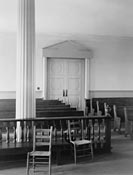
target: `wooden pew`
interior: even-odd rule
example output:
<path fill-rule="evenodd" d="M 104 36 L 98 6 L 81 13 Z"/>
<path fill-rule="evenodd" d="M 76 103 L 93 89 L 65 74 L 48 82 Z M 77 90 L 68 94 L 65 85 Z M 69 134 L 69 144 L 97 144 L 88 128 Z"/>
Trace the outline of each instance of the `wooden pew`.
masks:
<path fill-rule="evenodd" d="M 88 99 L 86 102 L 86 113 L 85 111 L 86 116 L 98 116 L 107 115 L 111 115 L 112 117 L 111 111 L 112 113 L 110 106 L 106 101 L 104 103 L 103 101 L 101 102 L 97 101 L 99 100 L 95 101 L 92 99 Z"/>
<path fill-rule="evenodd" d="M 123 122 L 124 124 L 124 131 L 125 129 L 124 133 L 125 137 L 128 135 L 132 135 L 132 128 L 131 124 L 132 126 L 133 114 L 133 106 L 120 106 L 116 107 L 116 105 L 113 106 L 114 114 L 114 131 L 118 130 L 120 133 L 122 128 L 121 126 Z"/>
<path fill-rule="evenodd" d="M 126 106 L 128 107 L 124 107 L 124 111 L 125 121 L 125 135 L 127 136 L 129 134 L 132 140 L 133 138 L 133 106 Z"/>
<path fill-rule="evenodd" d="M 95 116 L 102 116 L 102 111 L 100 110 L 100 107 L 99 107 L 99 101 L 96 101 L 96 103 L 95 106 L 97 107 L 95 109 L 93 108 L 93 102 L 92 102 L 92 99 L 90 99 L 90 106 L 89 109 L 88 109 L 88 106 L 86 106 L 86 108 L 88 110 L 88 112 L 85 112 L 87 115 L 89 115 L 89 116 L 94 116 L 95 115 Z M 90 109 L 90 110 L 89 110 Z"/>

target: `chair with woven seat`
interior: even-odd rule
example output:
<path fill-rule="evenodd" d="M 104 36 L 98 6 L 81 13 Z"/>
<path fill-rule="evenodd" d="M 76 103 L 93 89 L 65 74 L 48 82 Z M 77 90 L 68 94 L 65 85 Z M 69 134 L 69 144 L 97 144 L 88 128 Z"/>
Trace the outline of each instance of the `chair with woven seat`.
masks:
<path fill-rule="evenodd" d="M 92 156 L 91 157 L 93 160 L 93 150 L 92 141 L 87 139 L 86 140 L 86 136 L 84 132 L 83 120 L 71 121 L 73 120 L 68 120 L 68 128 L 69 136 L 69 140 L 73 147 L 74 155 L 74 161 L 76 165 L 77 161 L 77 158 L 84 157 Z"/>
<path fill-rule="evenodd" d="M 27 157 L 27 175 L 29 175 L 30 172 L 34 172 L 33 173 L 37 171 L 37 166 L 38 168 L 43 167 L 44 169 L 44 165 L 48 165 L 48 174 L 51 175 L 51 153 L 52 131 L 53 127 L 51 125 L 50 129 L 41 129 L 34 126 L 33 132 L 34 130 L 33 137 L 33 150 L 32 152 L 28 152 Z M 38 171 L 40 171 L 39 169 Z"/>

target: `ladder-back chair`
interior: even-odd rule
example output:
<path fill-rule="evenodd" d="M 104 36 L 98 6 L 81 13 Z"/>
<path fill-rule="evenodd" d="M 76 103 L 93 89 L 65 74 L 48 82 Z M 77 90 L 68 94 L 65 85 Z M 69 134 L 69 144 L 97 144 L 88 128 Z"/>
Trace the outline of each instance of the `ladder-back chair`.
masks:
<path fill-rule="evenodd" d="M 37 168 L 42 167 L 44 168 L 45 166 L 43 165 L 48 165 L 48 174 L 51 175 L 51 156 L 52 134 L 53 127 L 51 125 L 50 129 L 46 129 L 36 128 L 36 126 L 34 126 L 33 132 L 34 130 L 33 139 L 33 150 L 32 152 L 28 152 L 27 157 L 27 175 L 29 175 L 29 172 L 36 172 L 37 170 Z M 38 170 L 39 172 L 39 169 Z"/>
<path fill-rule="evenodd" d="M 82 157 L 86 157 L 91 156 L 93 160 L 93 150 L 92 141 L 90 140 L 85 139 L 86 135 L 85 136 L 84 131 L 83 120 L 75 120 L 77 121 L 68 120 L 68 124 L 69 140 L 72 145 L 73 145 L 74 157 L 74 161 L 76 165 L 77 161 L 78 156 L 79 158 Z"/>

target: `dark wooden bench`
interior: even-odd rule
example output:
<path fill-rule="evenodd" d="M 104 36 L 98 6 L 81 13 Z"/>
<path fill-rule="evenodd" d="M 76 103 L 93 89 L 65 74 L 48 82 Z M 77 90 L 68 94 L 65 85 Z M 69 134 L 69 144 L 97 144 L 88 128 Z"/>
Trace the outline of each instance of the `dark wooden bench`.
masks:
<path fill-rule="evenodd" d="M 114 113 L 114 130 L 117 130 L 121 132 L 121 127 L 122 123 L 124 123 L 124 127 L 125 131 L 124 133 L 126 137 L 129 133 L 131 136 L 131 122 L 129 121 L 133 120 L 133 106 L 118 106 L 114 105 L 113 107 Z"/>
<path fill-rule="evenodd" d="M 133 97 L 105 97 L 107 98 L 102 97 L 100 98 L 92 98 L 92 106 L 95 111 L 97 110 L 96 107 L 97 109 L 96 105 L 96 101 L 99 101 L 99 107 L 102 112 L 103 116 L 104 114 L 104 105 L 102 104 L 106 103 L 110 106 L 112 110 L 111 110 L 110 114 L 112 117 L 113 119 L 114 117 L 113 105 L 116 105 L 117 107 L 122 106 L 133 106 Z M 90 110 L 90 99 L 86 99 L 86 106 L 88 109 L 89 112 Z"/>
<path fill-rule="evenodd" d="M 68 105 L 67 105 L 58 100 L 48 100 L 36 99 L 36 116 L 39 117 L 45 117 L 50 116 L 48 117 L 65 116 L 82 116 L 84 115 L 83 111 L 77 111 L 77 109 L 75 108 L 70 107 L 69 103 Z M 14 99 L 0 99 L 0 119 L 8 119 L 15 118 L 16 114 L 16 100 Z"/>
<path fill-rule="evenodd" d="M 63 111 L 56 111 L 52 110 L 54 111 L 37 111 L 36 113 L 36 117 L 54 117 L 59 116 L 57 117 L 70 116 L 83 116 L 84 114 L 84 112 L 82 111 L 75 111 L 71 110 Z"/>

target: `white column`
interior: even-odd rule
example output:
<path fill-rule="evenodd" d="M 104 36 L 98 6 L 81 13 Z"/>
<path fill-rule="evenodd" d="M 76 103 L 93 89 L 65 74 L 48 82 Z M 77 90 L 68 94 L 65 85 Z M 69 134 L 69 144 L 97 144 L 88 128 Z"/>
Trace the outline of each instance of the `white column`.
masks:
<path fill-rule="evenodd" d="M 46 100 L 47 98 L 47 57 L 43 57 L 43 99 Z"/>
<path fill-rule="evenodd" d="M 88 99 L 89 97 L 89 59 L 87 58 L 85 58 L 85 99 Z"/>
<path fill-rule="evenodd" d="M 35 67 L 35 4 L 34 0 L 18 0 L 18 22 L 17 43 L 17 65 L 16 92 L 16 119 L 30 118 L 34 118 L 35 116 L 35 82 L 34 78 L 35 70 L 34 65 Z M 18 123 L 17 132 L 18 141 L 22 140 L 21 139 L 21 130 Z"/>

